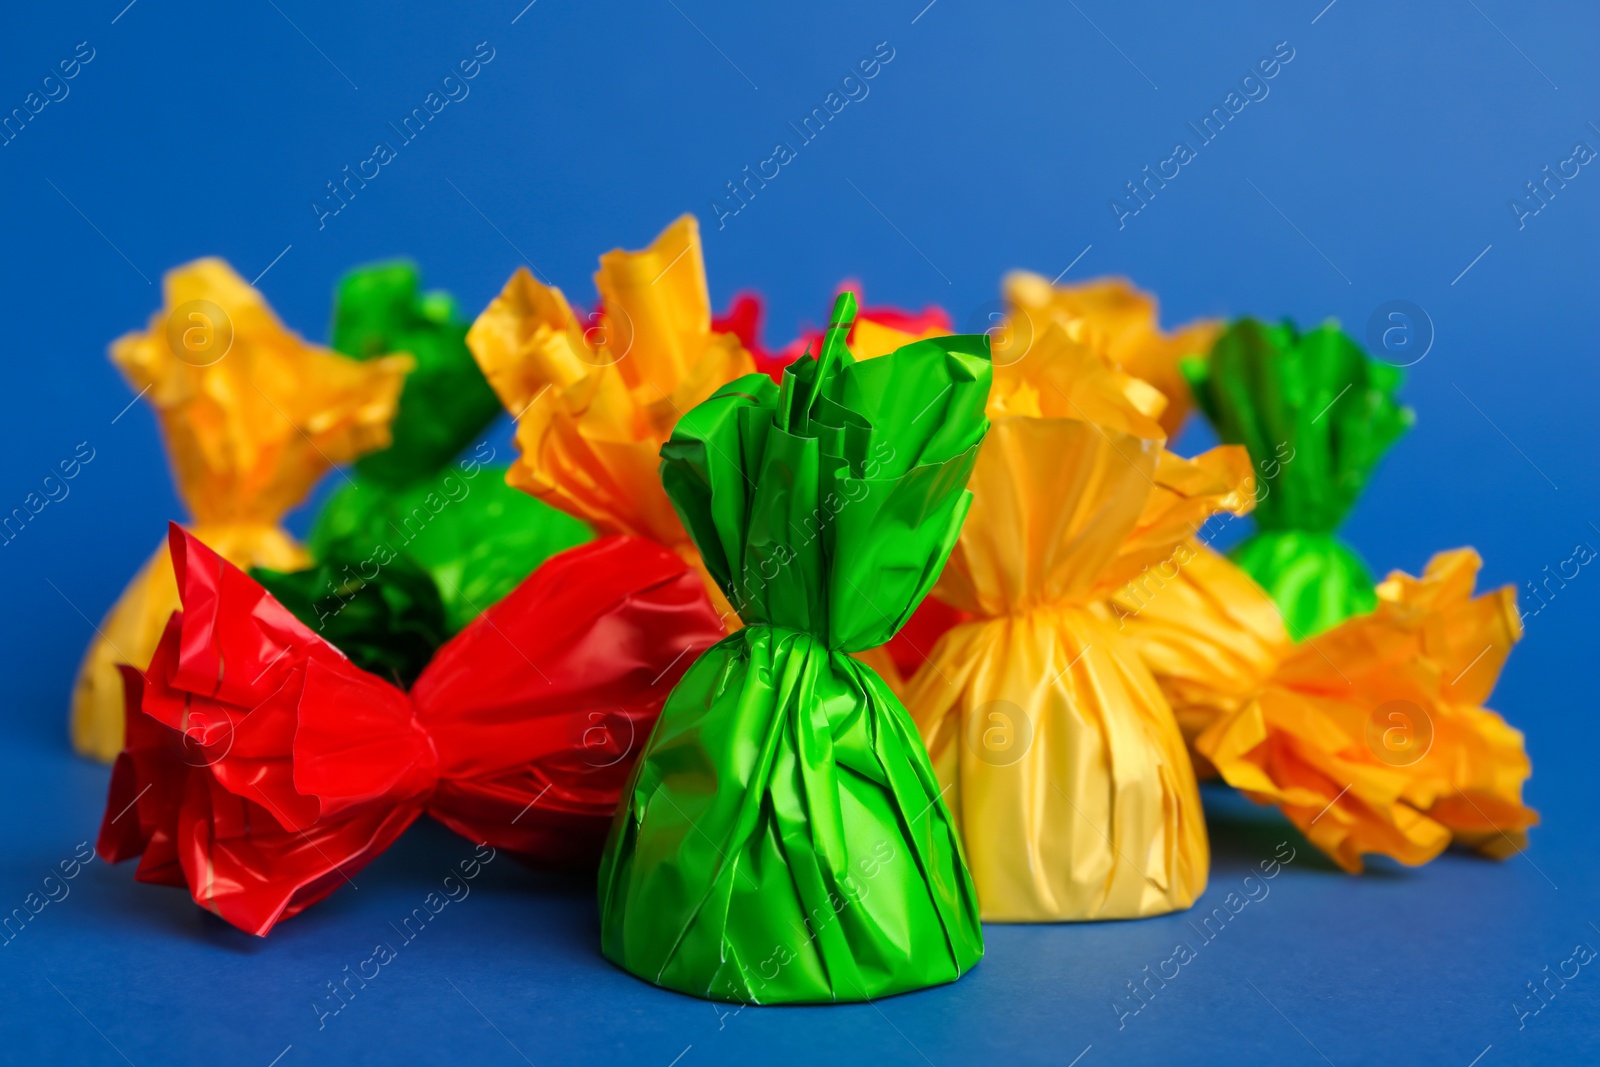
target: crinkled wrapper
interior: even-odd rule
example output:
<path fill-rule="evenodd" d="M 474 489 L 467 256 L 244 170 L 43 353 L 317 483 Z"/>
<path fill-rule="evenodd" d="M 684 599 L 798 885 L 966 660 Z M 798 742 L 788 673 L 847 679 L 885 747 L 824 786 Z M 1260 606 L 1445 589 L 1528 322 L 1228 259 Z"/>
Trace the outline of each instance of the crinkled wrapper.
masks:
<path fill-rule="evenodd" d="M 1197 544 L 1180 571 L 1147 597 L 1121 595 L 1116 602 L 1125 628 L 1176 708 L 1198 762 L 1259 803 L 1274 805 L 1345 871 L 1360 872 L 1366 854 L 1379 854 L 1413 865 L 1428 861 L 1453 842 L 1501 859 L 1523 847 L 1537 815 L 1522 802 L 1522 787 L 1531 770 L 1520 733 L 1485 705 L 1521 628 L 1511 587 L 1473 596 L 1479 556 L 1468 548 L 1439 553 L 1418 579 L 1396 571 L 1376 589 L 1376 607 L 1302 643 L 1292 642 L 1268 594 L 1228 560 Z"/>
<path fill-rule="evenodd" d="M 1232 558 L 1274 597 L 1294 638 L 1312 636 L 1345 619 L 1371 610 L 1376 602 L 1371 575 L 1358 554 L 1335 535 L 1384 454 L 1412 423 L 1414 414 L 1394 399 L 1404 375 L 1398 368 L 1373 360 L 1332 322 L 1302 335 L 1290 322 L 1274 326 L 1243 318 L 1228 327 L 1205 358 L 1188 359 L 1182 365 L 1198 404 L 1222 440 L 1246 446 L 1257 472 L 1256 534 L 1236 547 Z"/>
<path fill-rule="evenodd" d="M 1003 366 L 1023 357 L 1033 341 L 1043 337 L 1052 323 L 1060 325 L 1069 335 L 1091 347 L 1111 367 L 1150 384 L 1166 399 L 1158 419 L 1167 438 L 1175 437 L 1195 405 L 1179 365 L 1184 358 L 1207 352 L 1223 329 L 1216 320 L 1196 320 L 1166 331 L 1161 328 L 1156 298 L 1125 279 L 1112 277 L 1058 285 L 1030 272 L 1016 271 L 1004 278 L 1005 309 L 997 321 L 996 363 Z"/>
<path fill-rule="evenodd" d="M 617 964 L 650 982 L 701 997 L 747 1003 L 835 1002 L 870 999 L 954 980 L 975 965 L 983 950 L 976 901 L 952 818 L 909 716 L 887 684 L 849 653 L 884 643 L 933 584 L 956 536 L 969 499 L 963 489 L 986 426 L 982 408 L 989 381 L 987 346 L 981 336 L 920 342 L 868 362 L 852 361 L 840 343 L 790 367 L 781 388 L 761 374 L 737 380 L 685 415 L 662 452 L 662 481 L 711 572 L 746 624 L 700 657 L 675 689 L 624 794 L 602 864 L 599 893 L 603 952 Z"/>

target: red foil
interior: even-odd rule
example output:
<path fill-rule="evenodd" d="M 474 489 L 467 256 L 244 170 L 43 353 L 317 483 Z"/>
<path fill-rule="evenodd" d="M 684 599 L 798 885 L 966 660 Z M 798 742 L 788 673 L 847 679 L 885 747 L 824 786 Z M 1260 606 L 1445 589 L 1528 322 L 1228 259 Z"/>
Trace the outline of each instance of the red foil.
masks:
<path fill-rule="evenodd" d="M 425 812 L 470 839 L 545 865 L 595 861 L 627 776 L 672 686 L 701 651 L 724 635 L 699 576 L 667 549 L 627 536 L 605 538 L 555 555 L 438 651 L 409 694 L 358 667 L 292 616 L 253 580 L 175 524 L 168 533 L 183 609 L 173 614 L 146 673 L 124 667 L 127 746 L 116 762 L 97 850 L 112 863 L 138 856 L 137 881 L 186 887 L 197 903 L 245 931 L 260 935 L 340 887 Z"/>
<path fill-rule="evenodd" d="M 768 375 L 781 384 L 783 369 L 809 349 L 814 353 L 819 352 L 824 335 L 823 329 L 808 330 L 779 350 L 768 350 L 761 341 L 764 304 L 759 292 L 745 291 L 737 294 L 726 312 L 713 318 L 712 330 L 734 334 L 751 355 L 757 370 Z M 936 330 L 944 334 L 954 333 L 948 313 L 932 304 L 918 313 L 889 306 L 863 306 L 858 312 L 856 322 L 866 321 L 889 327 L 915 336 Z M 860 284 L 848 281 L 840 284 L 839 291 L 849 289 L 859 292 Z M 855 335 L 853 326 L 847 341 Z"/>

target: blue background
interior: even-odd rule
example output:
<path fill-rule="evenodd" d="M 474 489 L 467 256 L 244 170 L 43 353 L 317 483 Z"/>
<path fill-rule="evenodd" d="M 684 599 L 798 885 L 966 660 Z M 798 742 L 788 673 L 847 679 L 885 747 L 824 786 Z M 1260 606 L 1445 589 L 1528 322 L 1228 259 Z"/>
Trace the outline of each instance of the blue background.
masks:
<path fill-rule="evenodd" d="M 205 253 L 229 259 L 259 284 L 290 326 L 322 339 L 337 274 L 366 260 L 406 252 L 475 313 L 525 257 L 584 304 L 599 252 L 642 245 L 683 210 L 700 215 L 715 302 L 751 285 L 770 295 L 769 342 L 823 318 L 836 282 L 860 277 L 870 301 L 948 307 L 962 326 L 982 318 L 1006 269 L 1127 274 L 1161 295 L 1166 321 L 1239 313 L 1339 319 L 1359 335 L 1386 300 L 1424 307 L 1437 338 L 1405 386 L 1419 422 L 1380 469 L 1347 532 L 1378 569 L 1419 569 L 1435 549 L 1472 543 L 1486 556 L 1486 583 L 1525 586 L 1600 537 L 1593 452 L 1600 174 L 1589 165 L 1520 230 L 1508 201 L 1581 140 L 1600 148 L 1594 6 L 1461 0 L 1394 5 L 1358 0 L 1216 5 L 939 1 L 735 5 L 699 0 L 442 4 L 245 0 L 225 6 L 118 0 L 11 10 L 0 38 L 0 110 L 15 107 L 82 40 L 95 59 L 0 154 L 4 386 L 0 393 L 0 511 L 16 506 L 82 440 L 96 458 L 1 554 L 0 910 L 9 911 L 98 827 L 108 772 L 69 753 L 64 716 L 74 666 L 97 620 L 179 511 L 151 414 L 108 364 L 105 345 L 158 306 L 160 272 Z M 590 887 L 497 862 L 322 1030 L 310 1005 L 471 851 L 437 826 L 420 826 L 324 904 L 258 941 L 98 860 L 0 952 L 0 1058 L 8 1062 L 410 1062 L 695 1064 L 783 1061 L 1149 1063 L 1270 1057 L 1273 1062 L 1501 1064 L 1600 1057 L 1600 975 L 1585 969 L 1520 1030 L 1512 1004 L 1583 941 L 1600 948 L 1593 637 L 1600 578 L 1587 567 L 1530 619 L 1494 702 L 1527 736 L 1535 770 L 1527 795 L 1544 816 L 1527 854 L 1500 865 L 1453 853 L 1418 871 L 1381 864 L 1360 879 L 1338 874 L 1273 814 L 1221 793 L 1208 794 L 1215 858 L 1206 910 L 1287 839 L 1297 860 L 1123 1030 L 1109 1003 L 1185 935 L 1183 916 L 1089 926 L 989 927 L 986 960 L 958 985 L 865 1006 L 730 1011 L 651 988 L 601 960 Z M 308 206 L 346 163 L 353 166 L 481 40 L 494 61 L 323 230 Z M 1295 59 L 1122 230 L 1106 203 L 1146 164 L 1154 165 L 1281 40 Z M 719 229 L 711 202 L 746 164 L 755 165 L 882 40 L 895 58 L 748 206 Z"/>

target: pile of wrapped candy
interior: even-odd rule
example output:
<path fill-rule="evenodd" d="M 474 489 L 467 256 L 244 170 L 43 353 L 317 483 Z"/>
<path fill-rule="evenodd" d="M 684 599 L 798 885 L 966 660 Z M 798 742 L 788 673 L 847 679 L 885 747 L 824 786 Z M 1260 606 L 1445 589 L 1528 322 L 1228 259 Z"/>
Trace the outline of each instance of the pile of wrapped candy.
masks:
<path fill-rule="evenodd" d="M 1282 815 L 1346 872 L 1374 854 L 1420 865 L 1454 844 L 1501 859 L 1521 849 L 1537 816 L 1520 798 L 1531 769 L 1519 734 L 1485 705 L 1521 625 L 1512 588 L 1474 595 L 1478 555 L 1460 548 L 1378 582 L 1338 531 L 1380 459 L 1413 420 L 1396 399 L 1402 372 L 1371 357 L 1334 325 L 1199 322 L 1164 332 L 1153 299 L 1120 279 L 1062 286 L 1022 273 L 1004 279 L 1004 330 L 953 337 L 945 313 L 869 308 L 842 291 L 825 329 L 767 351 L 756 296 L 713 316 L 697 228 L 686 216 L 643 251 L 601 256 L 597 306 L 585 312 L 521 268 L 471 325 L 406 262 L 357 269 L 339 284 L 329 349 L 302 340 L 221 260 L 201 260 L 168 273 L 162 310 L 111 346 L 111 358 L 158 414 L 187 516 L 127 588 L 84 658 L 71 709 L 75 747 L 115 763 L 98 849 L 113 862 L 138 857 L 137 881 L 180 887 L 224 921 L 259 936 L 338 890 L 421 815 L 530 863 L 596 870 L 602 953 L 640 979 L 696 996 L 748 1003 L 857 1001 L 956 980 L 983 956 L 982 924 L 1139 918 L 1189 908 L 1206 887 L 1210 852 L 1198 781 L 1212 776 Z M 340 479 L 301 545 L 280 522 L 332 468 Z M 1193 408 L 1225 443 L 1189 458 L 1167 447 Z M 499 467 L 487 433 L 504 409 L 516 420 L 516 457 Z M 1225 556 L 1209 544 L 1229 521 L 1253 512 L 1253 531 Z"/>

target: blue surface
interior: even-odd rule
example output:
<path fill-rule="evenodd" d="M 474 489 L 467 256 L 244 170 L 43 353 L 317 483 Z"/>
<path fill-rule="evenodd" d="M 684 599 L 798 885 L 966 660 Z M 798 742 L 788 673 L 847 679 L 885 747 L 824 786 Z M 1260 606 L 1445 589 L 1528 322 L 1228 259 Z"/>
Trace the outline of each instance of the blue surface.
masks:
<path fill-rule="evenodd" d="M 70 678 L 91 627 L 178 513 L 153 422 L 108 364 L 104 346 L 157 306 L 160 271 L 201 254 L 223 254 L 260 285 L 290 325 L 322 337 L 336 274 L 363 260 L 405 252 L 476 310 L 524 257 L 587 303 L 597 254 L 616 245 L 639 247 L 684 209 L 701 216 L 715 300 L 751 285 L 767 292 L 775 324 L 823 321 L 835 282 L 853 275 L 873 301 L 945 305 L 963 325 L 982 318 L 1006 269 L 1128 274 L 1161 294 L 1169 322 L 1202 314 L 1337 316 L 1357 334 L 1387 300 L 1426 308 L 1437 337 L 1404 390 L 1420 421 L 1379 472 L 1348 532 L 1378 569 L 1418 569 L 1437 548 L 1476 544 L 1491 584 L 1540 582 L 1583 542 L 1600 547 L 1594 454 L 1600 172 L 1588 165 L 1520 228 L 1508 201 L 1583 141 L 1600 149 L 1594 6 L 1475 0 L 1389 5 L 1360 0 L 1192 5 L 927 2 L 746 7 L 688 0 L 430 5 L 253 0 L 212 6 L 116 1 L 9 10 L 0 39 L 0 107 L 16 107 L 83 40 L 95 56 L 0 153 L 6 386 L 0 398 L 0 509 L 15 506 L 83 440 L 96 452 L 69 491 L 0 551 L 2 911 L 16 906 L 99 825 L 107 772 L 68 753 L 64 725 Z M 178 891 L 134 885 L 131 868 L 93 862 L 0 953 L 0 1061 L 107 1063 L 632 1063 L 868 1061 L 878 1064 L 1243 1062 L 1511 1064 L 1600 1058 L 1600 974 L 1588 966 L 1520 1029 L 1514 1005 L 1582 942 L 1600 947 L 1594 639 L 1600 578 L 1585 567 L 1529 623 L 1494 701 L 1526 733 L 1536 772 L 1528 796 L 1544 815 L 1527 855 L 1501 865 L 1452 854 L 1417 872 L 1387 866 L 1353 879 L 1323 863 L 1276 816 L 1221 793 L 1208 797 L 1215 854 L 1207 911 L 1286 839 L 1298 857 L 1121 1030 L 1111 1002 L 1191 934 L 1184 916 L 1092 926 L 989 927 L 986 960 L 958 985 L 863 1006 L 739 1012 L 651 989 L 601 960 L 590 888 L 496 862 L 336 1016 L 312 1008 L 471 848 L 436 826 L 421 826 L 324 904 L 257 941 L 200 912 Z M 469 87 L 321 230 L 309 204 L 484 40 L 495 55 Z M 1284 40 L 1295 58 L 1121 230 L 1108 204 Z M 884 41 L 895 58 L 720 231 L 710 202 Z"/>

